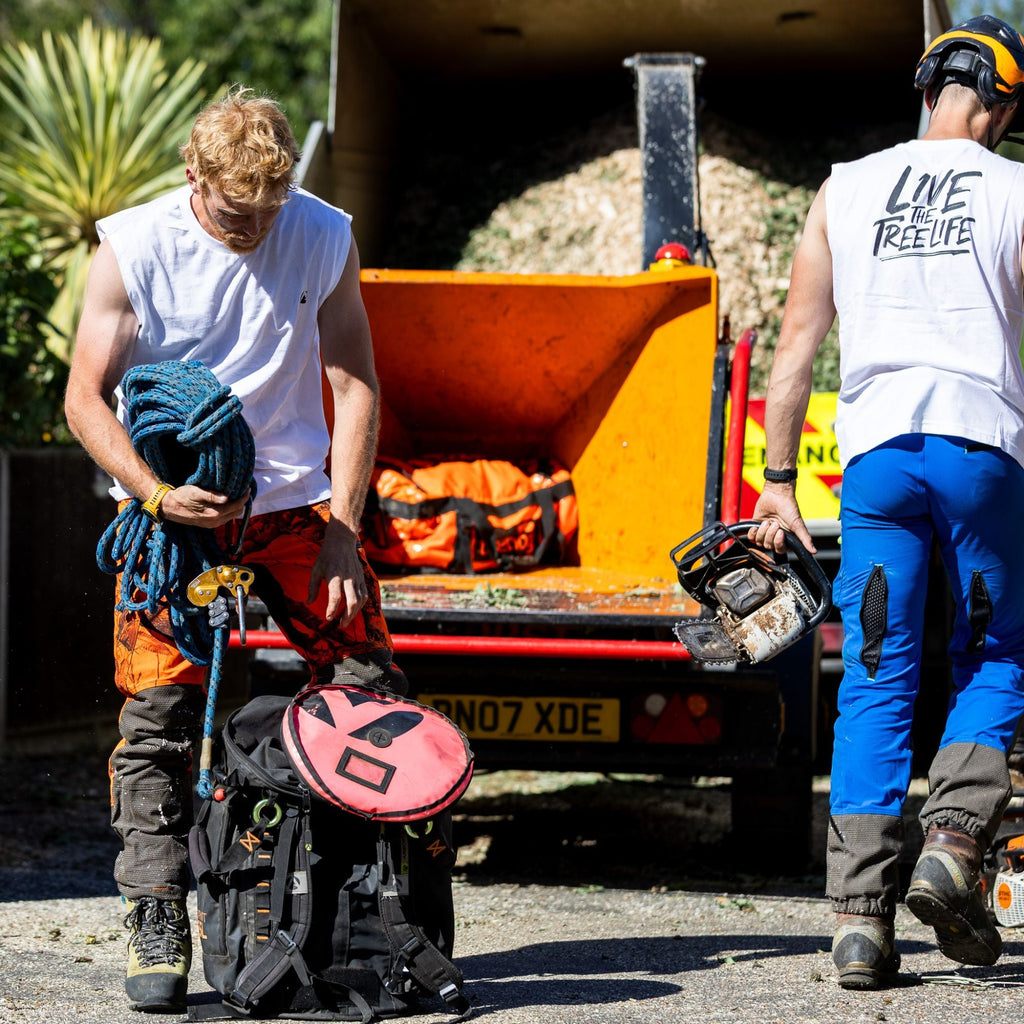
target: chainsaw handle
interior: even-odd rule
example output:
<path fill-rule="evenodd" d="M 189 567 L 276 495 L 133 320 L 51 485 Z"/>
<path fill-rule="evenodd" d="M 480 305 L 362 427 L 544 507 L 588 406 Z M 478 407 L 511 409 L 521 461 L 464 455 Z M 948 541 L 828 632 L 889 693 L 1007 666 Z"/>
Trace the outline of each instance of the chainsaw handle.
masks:
<path fill-rule="evenodd" d="M 728 541 L 737 539 L 723 523 L 716 521 L 706 526 L 674 547 L 670 552 L 670 556 L 679 573 L 689 572 L 696 563 L 709 552 L 716 549 Z M 742 523 L 736 525 L 755 525 Z"/>
<path fill-rule="evenodd" d="M 821 596 L 821 601 L 808 622 L 808 628 L 816 627 L 826 618 L 832 608 L 831 583 L 821 566 L 796 535 L 783 529 L 787 548 L 793 551 L 798 561 L 808 573 Z M 745 532 L 760 525 L 760 521 L 745 520 L 726 528 L 730 531 L 741 529 Z"/>

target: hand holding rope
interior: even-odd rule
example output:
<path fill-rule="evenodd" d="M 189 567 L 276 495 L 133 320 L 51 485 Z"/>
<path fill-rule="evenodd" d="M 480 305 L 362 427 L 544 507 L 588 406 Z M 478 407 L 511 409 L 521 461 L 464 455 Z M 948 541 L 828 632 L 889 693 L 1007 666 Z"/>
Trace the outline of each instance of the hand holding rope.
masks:
<path fill-rule="evenodd" d="M 129 369 L 121 383 L 129 436 L 135 449 L 160 480 L 172 486 L 191 484 L 236 500 L 248 495 L 246 522 L 256 488 L 254 479 L 255 447 L 252 435 L 242 415 L 242 402 L 199 361 L 168 361 Z M 154 617 L 164 606 L 169 612 L 173 637 L 182 655 L 195 664 L 210 667 L 203 748 L 211 746 L 216 698 L 229 631 L 227 622 L 213 627 L 206 612 L 189 600 L 188 583 L 227 560 L 213 530 L 177 524 L 146 512 L 139 498 L 127 502 L 101 537 L 97 550 L 97 563 L 104 572 L 121 575 L 117 610 L 139 611 Z M 211 794 L 209 763 L 201 769 L 197 789 L 204 798 Z"/>

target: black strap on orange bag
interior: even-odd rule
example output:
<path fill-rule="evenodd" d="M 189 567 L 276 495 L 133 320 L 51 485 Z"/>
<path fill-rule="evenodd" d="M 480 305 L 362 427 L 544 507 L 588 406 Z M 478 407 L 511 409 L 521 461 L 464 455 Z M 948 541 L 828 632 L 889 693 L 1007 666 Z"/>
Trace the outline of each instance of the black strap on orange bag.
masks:
<path fill-rule="evenodd" d="M 545 563 L 565 561 L 578 529 L 575 493 L 568 472 L 558 467 L 521 467 L 499 460 L 442 459 L 407 462 L 381 458 L 377 461 L 364 520 L 364 546 L 371 562 L 420 571 L 441 571 L 464 574 L 525 569 Z"/>

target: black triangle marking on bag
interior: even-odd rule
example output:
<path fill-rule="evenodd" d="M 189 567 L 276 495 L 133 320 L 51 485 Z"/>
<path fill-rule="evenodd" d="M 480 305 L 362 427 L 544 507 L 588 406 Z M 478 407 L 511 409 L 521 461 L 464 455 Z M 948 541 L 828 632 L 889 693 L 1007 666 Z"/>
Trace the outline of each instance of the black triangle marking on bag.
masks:
<path fill-rule="evenodd" d="M 312 694 L 307 698 L 303 699 L 301 706 L 303 711 L 309 714 L 314 718 L 324 722 L 333 727 L 337 726 L 335 722 L 326 699 L 321 694 Z"/>
<path fill-rule="evenodd" d="M 385 702 L 380 694 L 374 694 L 355 689 L 345 686 L 341 690 L 352 706 L 358 706 L 362 704 L 370 702 L 381 703 Z"/>
<path fill-rule="evenodd" d="M 404 734 L 412 729 L 422 721 L 424 717 L 422 713 L 412 711 L 400 710 L 389 712 L 372 722 L 366 724 L 348 734 L 352 738 L 365 740 L 370 738 L 370 733 L 375 730 L 383 729 L 393 738 Z"/>

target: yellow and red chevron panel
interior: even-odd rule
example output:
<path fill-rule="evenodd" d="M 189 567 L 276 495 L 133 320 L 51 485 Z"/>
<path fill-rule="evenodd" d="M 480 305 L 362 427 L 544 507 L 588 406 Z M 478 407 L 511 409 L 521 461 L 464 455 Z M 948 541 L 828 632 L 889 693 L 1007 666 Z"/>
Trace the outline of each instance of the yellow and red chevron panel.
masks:
<path fill-rule="evenodd" d="M 837 393 L 815 393 L 810 396 L 797 459 L 799 475 L 795 494 L 805 522 L 837 520 L 842 476 L 834 427 Z M 764 483 L 763 472 L 765 461 L 764 398 L 750 398 L 748 404 L 745 432 L 740 505 L 741 519 L 750 518 Z"/>

